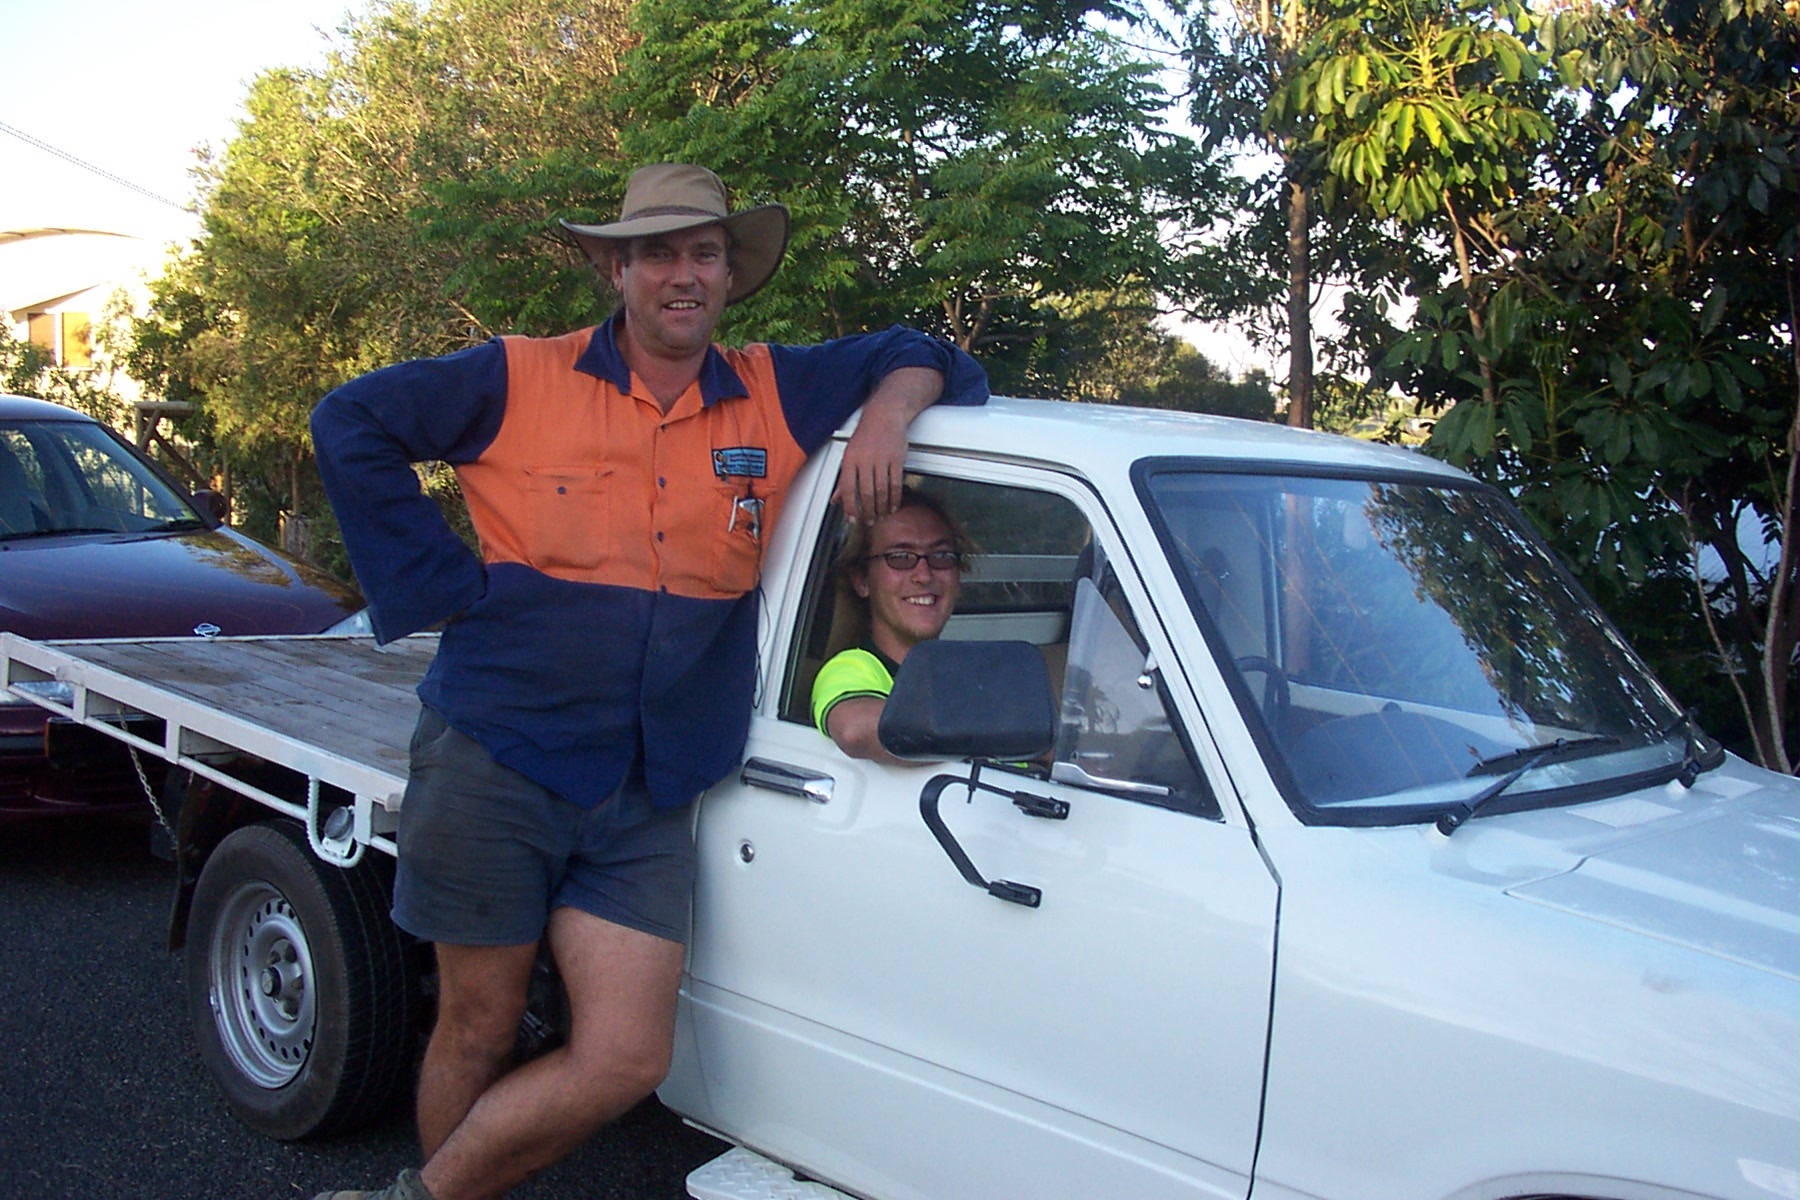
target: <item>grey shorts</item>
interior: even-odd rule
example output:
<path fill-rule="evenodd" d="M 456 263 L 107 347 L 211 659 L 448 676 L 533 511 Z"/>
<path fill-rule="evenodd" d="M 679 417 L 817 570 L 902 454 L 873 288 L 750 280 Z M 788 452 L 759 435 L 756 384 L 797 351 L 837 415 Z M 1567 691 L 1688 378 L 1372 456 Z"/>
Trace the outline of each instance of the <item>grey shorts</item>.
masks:
<path fill-rule="evenodd" d="M 426 706 L 412 738 L 410 774 L 399 818 L 399 857 L 392 916 L 399 926 L 421 939 L 455 945 L 520 945 L 540 940 L 551 911 L 565 905 L 666 940 L 686 942 L 696 859 L 689 806 L 671 810 L 655 809 L 640 779 L 629 779 L 594 810 L 583 809 L 493 760 L 484 749 Z"/>

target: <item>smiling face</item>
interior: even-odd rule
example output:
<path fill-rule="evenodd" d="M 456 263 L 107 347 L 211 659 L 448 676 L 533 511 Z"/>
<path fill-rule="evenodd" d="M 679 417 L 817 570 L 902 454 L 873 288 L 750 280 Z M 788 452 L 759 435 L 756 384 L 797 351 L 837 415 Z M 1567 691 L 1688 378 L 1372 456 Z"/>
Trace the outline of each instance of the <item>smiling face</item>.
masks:
<path fill-rule="evenodd" d="M 687 361 L 704 354 L 723 311 L 731 279 L 726 231 L 722 225 L 715 224 L 634 240 L 614 254 L 610 274 L 612 284 L 625 301 L 625 337 L 642 354 L 665 361 Z"/>
<path fill-rule="evenodd" d="M 951 615 L 960 591 L 960 572 L 956 568 L 933 570 L 923 557 L 907 570 L 896 570 L 880 555 L 900 549 L 922 554 L 956 548 L 951 529 L 932 509 L 914 505 L 903 508 L 875 523 L 868 534 L 868 559 L 850 575 L 852 586 L 869 604 L 872 642 L 897 664 L 916 643 L 939 637 Z"/>

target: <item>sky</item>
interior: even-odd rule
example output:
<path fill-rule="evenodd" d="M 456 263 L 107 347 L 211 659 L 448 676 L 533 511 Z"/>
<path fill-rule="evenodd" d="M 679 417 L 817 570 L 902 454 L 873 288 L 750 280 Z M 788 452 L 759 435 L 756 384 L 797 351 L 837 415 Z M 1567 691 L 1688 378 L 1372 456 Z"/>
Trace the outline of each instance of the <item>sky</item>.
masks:
<path fill-rule="evenodd" d="M 49 227 L 95 229 L 142 238 L 152 259 L 161 245 L 189 240 L 199 229 L 195 216 L 180 209 L 193 201 L 196 147 L 221 148 L 232 136 L 249 82 L 264 69 L 321 65 L 344 15 L 363 6 L 342 0 L 84 0 L 80 3 L 0 0 L 0 144 L 0 230 Z M 1230 330 L 1171 324 L 1232 374 L 1275 364 Z M 126 182 L 108 180 L 16 135 L 22 134 Z"/>
<path fill-rule="evenodd" d="M 342 0 L 84 0 L 77 4 L 0 0 L 0 123 L 179 205 L 193 200 L 194 148 L 229 140 L 249 81 L 268 67 L 319 65 L 348 5 Z M 43 227 L 96 228 L 164 241 L 183 240 L 198 229 L 193 216 L 85 170 L 0 129 L 0 229 Z"/>

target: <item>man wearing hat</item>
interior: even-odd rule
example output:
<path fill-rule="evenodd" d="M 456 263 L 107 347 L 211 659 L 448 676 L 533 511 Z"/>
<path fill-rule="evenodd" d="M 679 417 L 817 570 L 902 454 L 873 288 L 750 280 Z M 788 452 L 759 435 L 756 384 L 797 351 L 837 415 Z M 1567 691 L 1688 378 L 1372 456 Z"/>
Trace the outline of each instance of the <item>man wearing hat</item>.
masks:
<path fill-rule="evenodd" d="M 908 423 L 932 402 L 980 404 L 988 394 L 982 369 L 957 349 L 902 328 L 805 347 L 711 344 L 723 308 L 758 291 L 785 252 L 788 213 L 777 204 L 731 213 L 720 181 L 702 167 L 658 163 L 631 176 L 619 222 L 566 227 L 624 301 L 607 324 L 552 339 L 502 338 L 437 359 L 398 364 L 351 381 L 324 398 L 312 417 L 317 459 L 381 642 L 445 621 L 438 655 L 418 690 L 423 704 L 400 821 L 394 921 L 437 947 L 439 1013 L 422 1069 L 417 1116 L 426 1164 L 383 1191 L 327 1194 L 385 1200 L 493 1198 L 564 1155 L 654 1089 L 667 1071 L 694 869 L 689 803 L 738 763 L 747 731 L 756 664 L 756 596 L 764 550 L 795 472 L 860 407 L 834 497 L 854 519 L 876 520 L 899 502 Z M 569 1042 L 514 1071 L 510 1058 L 540 940 L 546 938 L 570 997 Z M 482 549 L 471 554 L 420 489 L 411 464 L 436 459 L 455 466 Z"/>

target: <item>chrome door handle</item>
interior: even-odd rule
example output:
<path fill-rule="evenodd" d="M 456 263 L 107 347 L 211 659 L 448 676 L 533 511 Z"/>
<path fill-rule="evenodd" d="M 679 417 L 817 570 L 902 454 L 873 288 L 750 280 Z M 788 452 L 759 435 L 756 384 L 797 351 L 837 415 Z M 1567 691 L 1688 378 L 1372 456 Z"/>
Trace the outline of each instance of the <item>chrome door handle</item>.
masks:
<path fill-rule="evenodd" d="M 742 765 L 740 780 L 743 784 L 808 799 L 821 804 L 827 803 L 832 799 L 835 780 L 831 775 L 759 758 L 751 758 Z"/>

